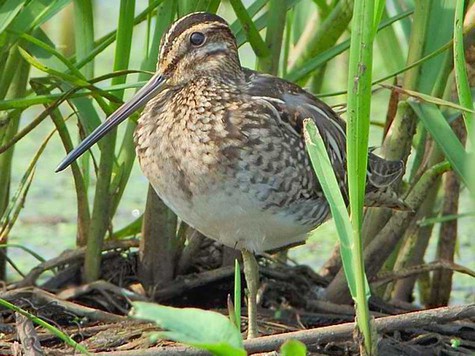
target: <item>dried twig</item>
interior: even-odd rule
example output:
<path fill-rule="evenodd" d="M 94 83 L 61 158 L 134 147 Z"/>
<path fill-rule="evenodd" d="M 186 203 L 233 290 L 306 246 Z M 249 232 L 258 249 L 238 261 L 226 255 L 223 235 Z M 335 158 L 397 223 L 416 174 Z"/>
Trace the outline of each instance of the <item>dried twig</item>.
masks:
<path fill-rule="evenodd" d="M 36 284 L 36 280 L 46 271 L 69 264 L 81 261 L 85 256 L 86 246 L 72 250 L 68 250 L 56 257 L 46 261 L 33 268 L 26 276 L 23 280 L 12 284 L 8 287 L 10 290 L 34 285 Z M 127 240 L 113 240 L 105 241 L 103 247 L 103 251 L 118 249 L 127 249 L 139 246 L 139 239 L 129 239 Z"/>
<path fill-rule="evenodd" d="M 0 293 L 0 297 L 6 300 L 11 301 L 22 299 L 29 300 L 32 304 L 37 305 L 52 304 L 61 307 L 66 311 L 80 317 L 86 317 L 86 319 L 107 322 L 116 322 L 124 320 L 125 317 L 81 305 L 60 299 L 54 295 L 38 288 L 30 287 L 9 291 L 4 293 Z"/>
<path fill-rule="evenodd" d="M 353 339 L 354 323 L 346 323 L 337 325 L 262 337 L 244 341 L 244 346 L 248 354 L 275 351 L 286 341 L 290 339 L 295 339 L 303 342 L 308 345 L 323 344 L 331 342 L 339 342 Z M 417 328 L 433 324 L 439 324 L 449 322 L 454 320 L 471 319 L 475 319 L 475 303 L 470 305 L 449 307 L 433 309 L 393 316 L 379 318 L 375 320 L 375 326 L 378 333 L 389 333 L 410 328 Z M 188 347 L 180 346 L 167 348 L 161 347 L 152 348 L 147 350 L 126 351 L 105 353 L 99 353 L 96 355 L 109 356 L 133 356 L 137 355 L 150 356 L 164 356 L 182 354 L 197 356 L 208 355 L 208 353 Z"/>
<path fill-rule="evenodd" d="M 414 213 L 406 211 L 397 211 L 392 216 L 390 220 L 365 249 L 364 256 L 367 277 L 371 278 L 376 275 L 399 241 L 405 228 L 412 217 Z M 424 173 L 407 197 L 405 201 L 408 205 L 417 210 L 424 200 L 430 190 L 441 175 L 451 167 L 446 163 L 441 163 L 432 167 Z M 341 268 L 337 275 L 326 289 L 326 299 L 341 304 L 350 302 L 351 300 L 343 270 Z"/>
<path fill-rule="evenodd" d="M 64 300 L 68 300 L 75 299 L 85 294 L 87 294 L 95 290 L 103 291 L 112 293 L 116 295 L 122 296 L 127 299 L 133 301 L 148 301 L 148 298 L 142 295 L 136 293 L 128 289 L 117 286 L 107 281 L 100 280 L 91 283 L 66 289 L 56 294 L 58 298 Z"/>
<path fill-rule="evenodd" d="M 263 337 L 245 341 L 244 345 L 248 353 L 267 352 L 277 350 L 281 344 L 290 339 L 295 339 L 303 342 L 308 345 L 311 344 L 324 344 L 330 342 L 336 342 L 352 339 L 355 323 L 346 323 L 343 324 L 301 331 Z M 429 324 L 449 322 L 454 320 L 469 319 L 475 318 L 475 304 L 468 305 L 433 309 L 417 312 L 379 318 L 375 320 L 375 326 L 378 333 L 388 333 L 409 328 L 413 328 L 422 327 Z"/>
<path fill-rule="evenodd" d="M 378 287 L 394 280 L 400 279 L 419 274 L 436 270 L 447 270 L 456 271 L 460 273 L 466 274 L 470 276 L 475 278 L 475 271 L 461 265 L 448 261 L 440 260 L 425 264 L 415 266 L 411 266 L 400 270 L 381 274 L 371 280 L 370 281 L 374 287 Z"/>
<path fill-rule="evenodd" d="M 227 267 L 222 267 L 215 270 L 207 271 L 198 274 L 182 276 L 179 277 L 172 282 L 165 288 L 157 290 L 154 294 L 154 299 L 161 301 L 166 300 L 181 294 L 188 290 L 209 284 L 216 281 L 226 278 L 230 278 L 234 273 L 234 266 L 225 266 Z"/>
<path fill-rule="evenodd" d="M 15 313 L 16 325 L 17 333 L 25 356 L 36 356 L 43 355 L 44 353 L 41 347 L 37 333 L 31 320 L 30 320 L 25 316 L 19 313 Z"/>

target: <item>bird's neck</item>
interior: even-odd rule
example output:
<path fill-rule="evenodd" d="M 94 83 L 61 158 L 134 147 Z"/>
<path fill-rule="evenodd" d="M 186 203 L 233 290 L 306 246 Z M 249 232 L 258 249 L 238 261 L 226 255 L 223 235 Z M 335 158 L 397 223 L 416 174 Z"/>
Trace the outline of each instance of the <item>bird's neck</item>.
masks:
<path fill-rule="evenodd" d="M 197 77 L 207 77 L 220 82 L 231 83 L 241 82 L 243 80 L 244 76 L 243 70 L 240 64 L 238 57 L 230 56 L 221 56 L 223 57 L 214 58 L 207 62 L 197 64 L 194 70 Z"/>

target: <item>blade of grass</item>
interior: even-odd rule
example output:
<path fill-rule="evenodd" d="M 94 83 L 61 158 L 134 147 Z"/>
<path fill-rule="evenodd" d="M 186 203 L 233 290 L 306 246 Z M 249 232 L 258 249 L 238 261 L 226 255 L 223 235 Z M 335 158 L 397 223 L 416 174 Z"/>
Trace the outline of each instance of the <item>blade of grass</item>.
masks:
<path fill-rule="evenodd" d="M 394 26 L 389 26 L 382 30 L 381 30 L 375 38 L 377 45 L 383 61 L 385 65 L 385 69 L 390 72 L 394 72 L 404 67 L 405 61 L 405 56 L 403 51 L 401 47 L 400 39 L 397 35 L 395 31 Z M 386 10 L 385 12 L 384 10 L 383 21 L 387 20 L 389 17 Z"/>
<path fill-rule="evenodd" d="M 83 277 L 86 282 L 91 282 L 97 280 L 100 275 L 101 256 L 102 246 L 105 234 L 110 225 L 112 208 L 111 181 L 115 158 L 115 146 L 117 131 L 115 128 L 102 140 L 102 147 L 97 176 L 97 181 L 87 245 L 84 266 L 84 272 Z M 114 61 L 114 70 L 119 70 L 126 69 L 129 63 L 135 4 L 135 0 L 121 0 L 120 5 L 120 11 L 118 25 L 117 40 Z M 112 84 L 123 83 L 126 79 L 122 77 L 115 77 Z M 123 92 L 119 92 L 119 97 L 123 96 Z"/>
<path fill-rule="evenodd" d="M 61 79 L 74 85 L 82 87 L 88 86 L 89 84 L 87 81 L 72 75 L 64 73 L 48 67 L 44 65 L 39 61 L 30 55 L 27 51 L 20 47 L 18 49 L 21 55 L 26 61 L 39 70 Z"/>
<path fill-rule="evenodd" d="M 449 48 L 453 41 L 449 41 L 449 42 L 439 48 L 433 52 L 432 52 L 416 61 L 415 61 L 400 69 L 390 74 L 376 80 L 372 82 L 372 85 L 378 84 L 383 82 L 389 79 L 391 79 L 402 73 L 407 73 L 412 69 L 426 63 L 426 62 L 442 53 Z M 340 95 L 347 94 L 347 90 L 342 90 L 340 91 L 318 94 L 318 97 L 322 98 L 323 97 L 336 96 Z"/>
<path fill-rule="evenodd" d="M 78 60 L 74 55 L 71 59 L 71 61 L 76 62 L 76 67 L 79 69 L 88 63 L 99 54 L 103 52 L 106 48 L 116 40 L 117 30 L 113 30 L 96 41 L 94 49 L 85 57 L 81 60 Z M 153 15 L 156 11 L 156 9 L 164 0 L 152 0 L 146 8 L 139 14 L 134 18 L 134 25 L 137 25 L 146 20 L 147 20 L 149 14 Z"/>
<path fill-rule="evenodd" d="M 0 76 L 0 100 L 5 98 L 13 80 L 19 60 L 22 60 L 17 46 L 13 46 L 8 53 L 8 57 L 5 63 L 4 69 Z M 0 139 L 2 139 L 1 134 Z"/>
<path fill-rule="evenodd" d="M 94 49 L 94 17 L 92 0 L 73 0 L 74 8 L 75 52 L 76 60 L 80 61 L 87 58 Z M 76 99 L 72 101 L 73 105 L 77 108 L 79 114 L 79 118 L 83 126 L 87 128 L 86 133 L 91 132 L 93 127 L 97 126 L 100 122 L 97 112 L 93 106 L 91 100 L 85 99 Z M 86 153 L 79 158 L 79 163 L 85 182 L 86 191 L 89 191 L 90 163 L 90 154 Z M 84 64 L 80 69 L 86 79 L 91 79 L 94 75 L 94 56 Z M 85 123 L 91 123 L 86 126 Z M 89 236 L 89 230 L 86 235 Z"/>
<path fill-rule="evenodd" d="M 346 30 L 348 25 L 351 20 L 353 11 L 353 0 L 343 0 L 338 2 L 329 15 L 311 36 L 307 37 L 302 36 L 296 46 L 296 48 L 291 57 L 296 59 L 291 65 L 291 69 L 297 68 L 314 56 L 332 47 Z M 308 77 L 303 77 L 300 84 L 304 84 L 304 83 Z"/>
<path fill-rule="evenodd" d="M 22 33 L 29 33 L 40 26 L 51 18 L 70 2 L 70 0 L 30 0 L 13 19 L 7 27 L 9 42 L 4 46 L 0 47 L 0 52 L 10 49 L 12 46 L 16 45 L 19 39 L 19 35 Z"/>
<path fill-rule="evenodd" d="M 455 0 L 424 1 L 418 0 L 421 4 L 422 9 L 427 17 L 427 21 L 425 33 L 421 37 L 422 56 L 424 56 L 445 44 L 453 39 L 453 21 L 455 10 Z M 431 94 L 435 83 L 434 78 L 439 77 L 440 68 L 442 68 L 447 55 L 450 55 L 450 51 L 447 51 L 425 63 L 421 68 L 421 74 L 418 79 L 417 86 L 412 88 L 407 87 L 407 89 L 415 89 L 420 92 Z"/>
<path fill-rule="evenodd" d="M 6 210 L 2 216 L 0 222 L 0 243 L 6 244 L 9 234 L 17 219 L 25 203 L 26 197 L 30 188 L 34 175 L 35 171 L 34 166 L 31 171 L 24 175 L 20 183 L 17 191 L 12 198 L 8 208 Z M 17 271 L 22 274 L 18 269 Z"/>
<path fill-rule="evenodd" d="M 260 35 L 258 30 L 251 17 L 241 0 L 230 0 L 231 5 L 244 30 L 245 34 L 257 57 L 263 58 L 268 56 L 270 52 L 264 41 Z"/>
<path fill-rule="evenodd" d="M 268 7 L 268 18 L 269 20 L 266 32 L 265 44 L 269 50 L 268 56 L 258 58 L 257 69 L 264 72 L 275 75 L 278 73 L 279 63 L 286 17 L 286 2 L 279 0 L 270 0 Z"/>
<path fill-rule="evenodd" d="M 41 256 L 37 253 L 31 249 L 23 245 L 19 244 L 11 243 L 7 243 L 9 244 L 0 244 L 0 249 L 3 248 L 18 248 L 22 250 L 23 250 L 31 255 L 39 261 L 41 262 L 45 262 L 46 260 Z"/>
<path fill-rule="evenodd" d="M 419 103 L 412 100 L 407 100 L 416 114 L 437 143 L 454 170 L 466 185 L 469 180 L 464 167 L 466 162 L 468 161 L 468 155 L 460 142 L 457 138 L 447 122 L 445 118 L 436 105 L 428 103 Z"/>
<path fill-rule="evenodd" d="M 11 175 L 14 150 L 14 146 L 10 148 L 0 155 L 0 215 L 4 214 L 8 206 L 8 202 L 10 194 Z M 7 96 L 15 98 L 24 96 L 26 92 L 26 88 L 28 81 L 30 65 L 19 56 L 16 66 L 15 74 L 12 78 L 12 82 L 7 84 L 10 86 Z M 6 122 L 0 130 L 0 138 L 2 144 L 10 141 L 15 136 L 18 131 L 20 122 L 21 114 L 21 110 L 15 110 L 2 117 Z M 0 257 L 0 279 L 6 279 L 6 258 L 2 258 L 7 255 L 5 254 Z M 3 242 L 6 242 L 7 237 L 6 235 Z"/>
<path fill-rule="evenodd" d="M 289 56 L 291 49 L 292 44 L 293 46 L 292 37 L 293 29 L 293 25 L 295 17 L 295 9 L 290 9 L 287 13 L 286 19 L 284 39 L 283 47 L 283 56 L 281 69 L 282 77 L 287 77 L 288 67 Z"/>
<path fill-rule="evenodd" d="M 235 260 L 234 283 L 234 316 L 236 324 L 236 326 L 240 332 L 241 329 L 241 298 L 242 294 L 241 283 L 241 272 L 239 263 L 237 259 Z"/>
<path fill-rule="evenodd" d="M 77 227 L 76 242 L 78 246 L 85 246 L 87 241 L 87 234 L 89 229 L 90 219 L 90 214 L 88 197 L 87 192 L 87 181 L 82 174 L 77 161 L 71 165 L 71 170 L 73 177 L 76 195 L 77 211 Z M 68 118 L 64 119 L 62 114 L 57 105 L 53 105 L 49 107 L 46 105 L 44 113 L 50 116 L 55 126 L 66 152 L 68 152 L 73 149 L 73 145 L 70 134 L 65 123 L 72 115 Z M 46 86 L 37 84 L 33 87 L 36 93 L 44 94 L 49 90 Z"/>
<path fill-rule="evenodd" d="M 156 336 L 165 338 L 190 345 L 207 351 L 216 356 L 241 356 L 246 355 L 243 345 L 241 333 L 235 327 L 225 316 L 216 312 L 202 310 L 194 308 L 174 308 L 157 304 L 142 302 L 134 302 L 130 315 L 134 318 L 152 321 L 165 331 L 159 332 Z"/>
<path fill-rule="evenodd" d="M 112 214 L 114 214 L 118 206 L 131 173 L 135 157 L 135 146 L 133 140 L 133 133 L 137 124 L 132 120 L 128 120 L 126 128 L 117 159 L 118 166 L 123 168 L 121 174 L 116 174 L 111 185 L 114 189 L 115 193 L 113 197 L 112 210 Z M 144 81 L 149 79 L 150 75 L 144 71 L 154 72 L 158 55 L 160 40 L 164 32 L 173 20 L 176 10 L 176 2 L 168 0 L 160 4 L 158 8 L 153 36 L 150 47 L 146 51 L 148 54 L 140 66 L 142 71 L 138 77 L 138 81 Z"/>
<path fill-rule="evenodd" d="M 143 218 L 143 213 L 141 216 L 124 227 L 119 230 L 115 231 L 114 232 L 111 237 L 111 239 L 124 239 L 128 237 L 135 236 L 139 235 L 141 233 Z"/>
<path fill-rule="evenodd" d="M 6 243 L 9 234 L 18 217 L 21 210 L 24 206 L 25 199 L 33 179 L 36 165 L 43 152 L 52 136 L 57 130 L 53 130 L 45 139 L 35 153 L 24 174 L 18 186 L 17 190 L 11 199 L 10 203 L 1 216 L 0 223 L 0 243 Z"/>
<path fill-rule="evenodd" d="M 443 106 L 457 110 L 463 113 L 465 112 L 468 114 L 474 114 L 475 110 L 472 108 L 465 107 L 444 99 L 443 99 L 430 95 L 411 90 L 409 90 L 392 85 L 379 84 L 381 87 L 392 90 L 395 90 L 410 97 L 412 97 L 420 101 L 434 104 L 439 106 Z"/>
<path fill-rule="evenodd" d="M 454 68 L 458 95 L 460 104 L 472 112 L 466 111 L 462 112 L 467 132 L 467 145 L 469 151 L 473 144 L 473 139 L 472 134 L 474 125 L 475 115 L 473 111 L 474 108 L 472 96 L 467 74 L 463 38 L 463 30 L 464 8 L 465 0 L 457 0 L 454 23 L 453 52 L 454 50 Z"/>
<path fill-rule="evenodd" d="M 374 30 L 375 26 L 367 26 L 374 22 L 374 2 L 370 0 L 356 0 L 354 6 L 349 62 L 348 85 L 348 114 L 346 131 L 347 135 L 346 150 L 348 177 L 348 191 L 351 215 L 351 220 L 354 238 L 354 246 L 352 250 L 354 261 L 354 269 L 357 291 L 353 296 L 356 306 L 357 324 L 364 338 L 364 349 L 368 355 L 372 355 L 375 348 L 372 337 L 369 315 L 368 302 L 370 292 L 365 283 L 365 278 L 362 236 L 361 232 L 363 217 L 363 208 L 365 196 L 366 176 L 368 157 L 368 140 L 370 120 L 371 90 Z"/>
<path fill-rule="evenodd" d="M 456 220 L 467 217 L 475 217 L 475 212 L 466 212 L 468 213 L 453 214 L 434 217 L 424 218 L 418 222 L 418 225 L 422 227 L 439 223 L 447 222 L 449 221 Z"/>
<path fill-rule="evenodd" d="M 352 272 L 354 264 L 353 260 L 354 258 L 351 251 L 354 244 L 354 239 L 352 227 L 345 202 L 340 190 L 338 182 L 333 170 L 326 148 L 318 128 L 312 120 L 308 119 L 304 121 L 305 139 L 310 158 L 319 182 L 330 207 L 331 212 L 339 237 L 341 248 L 341 252 L 345 274 L 351 294 L 356 296 L 357 290 L 355 276 Z"/>
<path fill-rule="evenodd" d="M 17 0 L 6 0 L 0 8 L 0 34 L 7 28 L 17 15 L 25 4 L 26 0 L 19 1 Z"/>
<path fill-rule="evenodd" d="M 377 0 L 375 1 L 374 10 L 373 31 L 373 37 L 375 36 L 382 18 L 385 10 L 386 0 Z"/>
<path fill-rule="evenodd" d="M 94 37 L 93 6 L 91 0 L 75 0 L 73 1 L 75 9 L 74 13 L 75 15 L 74 21 L 75 27 L 75 35 L 76 57 L 77 61 L 80 61 L 88 56 L 89 53 L 94 50 Z M 84 76 L 89 79 L 94 76 L 94 62 L 92 58 L 86 63 L 82 69 Z"/>
<path fill-rule="evenodd" d="M 23 109 L 36 105 L 50 104 L 59 99 L 69 100 L 76 98 L 83 98 L 91 95 L 92 91 L 88 89 L 75 88 L 75 90 L 67 93 L 59 93 L 31 96 L 21 98 L 0 100 L 0 110 Z M 101 93 L 106 92 L 110 92 L 121 91 L 125 89 L 136 88 L 141 88 L 147 81 L 140 81 L 135 83 L 131 83 L 109 86 L 101 88 Z M 90 81 L 94 83 L 94 80 Z"/>
<path fill-rule="evenodd" d="M 350 40 L 346 40 L 338 44 L 323 52 L 299 66 L 291 70 L 285 78 L 288 80 L 295 82 L 300 80 L 313 71 L 317 68 L 323 65 L 331 59 L 342 53 L 349 48 L 350 44 Z M 407 11 L 393 17 L 383 21 L 378 28 L 381 30 L 389 26 L 398 21 L 411 15 L 414 11 Z"/>

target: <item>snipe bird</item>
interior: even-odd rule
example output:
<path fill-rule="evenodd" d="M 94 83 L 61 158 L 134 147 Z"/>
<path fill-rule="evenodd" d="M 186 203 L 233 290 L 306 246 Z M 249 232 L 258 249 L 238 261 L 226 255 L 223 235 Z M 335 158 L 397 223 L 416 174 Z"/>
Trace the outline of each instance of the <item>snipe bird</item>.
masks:
<path fill-rule="evenodd" d="M 242 251 L 246 279 L 249 293 L 248 306 L 249 325 L 248 337 L 257 336 L 256 295 L 258 287 L 258 271 L 254 253 L 272 250 L 304 241 L 310 232 L 329 218 L 329 207 L 309 160 L 303 137 L 303 120 L 311 117 L 321 132 L 342 192 L 347 196 L 345 123 L 331 108 L 297 85 L 276 77 L 243 68 L 240 63 L 236 41 L 226 21 L 217 15 L 206 13 L 193 13 L 176 21 L 162 38 L 156 75 L 129 101 L 125 103 L 63 160 L 57 171 L 63 170 L 109 131 L 145 104 L 135 132 L 136 151 L 141 168 L 160 198 L 185 222 L 205 235 L 225 245 Z M 370 153 L 367 174 L 367 205 L 396 207 L 401 203 L 389 187 L 403 173 L 403 163 L 388 161 Z"/>

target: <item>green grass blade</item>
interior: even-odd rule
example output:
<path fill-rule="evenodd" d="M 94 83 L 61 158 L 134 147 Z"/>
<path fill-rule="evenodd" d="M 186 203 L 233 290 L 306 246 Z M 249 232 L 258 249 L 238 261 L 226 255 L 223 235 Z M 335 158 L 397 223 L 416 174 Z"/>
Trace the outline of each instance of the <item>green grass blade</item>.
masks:
<path fill-rule="evenodd" d="M 351 250 L 354 244 L 353 232 L 346 205 L 340 190 L 338 182 L 333 170 L 325 145 L 316 125 L 312 120 L 308 119 L 304 121 L 305 139 L 310 158 L 319 182 L 322 187 L 325 196 L 329 204 L 333 219 L 339 236 L 344 270 L 348 283 L 351 294 L 355 296 L 357 291 L 355 278 L 352 272 L 353 266 L 353 257 Z"/>
<path fill-rule="evenodd" d="M 356 283 L 356 295 L 354 295 L 358 327 L 364 337 L 364 348 L 370 356 L 373 352 L 373 343 L 370 323 L 368 306 L 367 302 L 370 292 L 365 282 L 365 278 L 361 229 L 362 227 L 368 157 L 368 141 L 370 120 L 371 91 L 374 29 L 367 24 L 374 22 L 374 0 L 355 0 L 349 60 L 348 83 L 348 114 L 346 131 L 347 135 L 346 149 L 348 178 L 348 191 L 354 240 L 353 257 L 353 265 Z"/>
<path fill-rule="evenodd" d="M 75 62 L 78 69 L 82 68 L 99 54 L 103 52 L 107 47 L 115 41 L 117 33 L 117 30 L 113 30 L 96 41 L 94 49 L 85 57 L 81 60 L 78 60 L 75 55 L 70 60 Z M 149 14 L 155 12 L 158 6 L 166 0 L 153 0 L 145 9 L 134 18 L 134 25 L 137 25 L 146 20 L 147 20 Z"/>
<path fill-rule="evenodd" d="M 26 5 L 11 22 L 7 29 L 10 30 L 10 43 L 14 42 L 18 39 L 18 35 L 22 33 L 27 33 L 40 26 L 56 14 L 71 1 L 69 0 L 30 0 Z"/>
<path fill-rule="evenodd" d="M 36 105 L 49 104 L 59 99 L 66 99 L 83 98 L 91 95 L 93 91 L 86 89 L 80 90 L 76 90 L 65 93 L 59 93 L 40 95 L 30 96 L 22 98 L 14 99 L 0 100 L 0 110 L 23 109 Z M 139 82 L 109 86 L 102 88 L 101 93 L 106 92 L 110 92 L 121 91 L 125 89 L 136 88 L 142 87 L 147 81 L 139 81 Z M 92 129 L 97 126 L 93 122 L 91 127 L 90 124 L 85 124 L 86 131 L 90 133 Z M 101 123 L 97 116 L 97 124 Z"/>
<path fill-rule="evenodd" d="M 412 100 L 407 100 L 420 120 L 439 146 L 454 170 L 466 185 L 470 181 L 464 167 L 466 162 L 468 162 L 468 156 L 464 148 L 447 122 L 445 118 L 439 109 L 435 104 L 425 103 L 419 103 Z"/>
<path fill-rule="evenodd" d="M 255 53 L 257 57 L 265 57 L 269 55 L 269 50 L 261 36 L 249 13 L 247 11 L 244 5 L 241 0 L 229 0 L 232 6 L 236 15 L 241 23 L 248 40 Z"/>
<path fill-rule="evenodd" d="M 11 199 L 9 206 L 5 210 L 0 220 L 0 241 L 6 241 L 8 235 L 16 221 L 19 214 L 24 205 L 25 200 L 34 176 L 35 169 L 38 161 L 52 136 L 57 130 L 53 130 L 44 140 L 36 152 L 23 175 L 16 192 Z"/>
<path fill-rule="evenodd" d="M 463 113 L 465 112 L 468 114 L 475 114 L 475 110 L 472 108 L 468 108 L 457 104 L 447 100 L 443 99 L 430 95 L 411 90 L 407 90 L 393 85 L 386 85 L 382 84 L 381 86 L 388 89 L 397 91 L 410 97 L 416 98 L 418 101 L 436 104 L 439 106 L 443 106 L 457 110 Z"/>
<path fill-rule="evenodd" d="M 404 67 L 405 63 L 405 55 L 402 49 L 400 39 L 396 33 L 394 26 L 389 26 L 384 29 L 380 31 L 375 38 L 377 43 L 377 45 L 386 69 L 390 72 L 394 72 Z M 386 11 L 385 11 L 383 15 L 383 21 L 389 18 Z"/>
<path fill-rule="evenodd" d="M 472 147 L 473 143 L 473 139 L 472 135 L 473 131 L 475 116 L 472 109 L 474 109 L 470 86 L 467 75 L 466 66 L 464 47 L 463 38 L 464 40 L 463 31 L 464 5 L 465 0 L 457 0 L 455 15 L 454 26 L 453 51 L 454 51 L 454 66 L 457 90 L 460 104 L 473 112 L 463 112 L 463 116 L 467 132 L 467 147 Z"/>
<path fill-rule="evenodd" d="M 150 78 L 150 74 L 146 73 L 145 71 L 151 72 L 155 70 L 158 55 L 160 40 L 164 32 L 173 20 L 176 10 L 176 2 L 172 0 L 167 0 L 160 4 L 157 11 L 154 31 L 150 47 L 146 49 L 147 56 L 141 64 L 141 72 L 138 77 L 138 81 L 144 81 Z M 133 133 L 137 124 L 132 120 L 128 120 L 126 128 L 117 159 L 118 166 L 123 168 L 121 174 L 115 175 L 112 183 L 112 187 L 117 187 L 116 194 L 114 194 L 112 206 L 112 212 L 115 213 L 126 186 L 131 173 L 135 157 L 135 146 L 133 140 Z"/>
<path fill-rule="evenodd" d="M 92 0 L 74 0 L 75 14 L 74 22 L 75 30 L 75 35 L 76 57 L 77 61 L 80 61 L 88 56 L 90 52 L 92 52 L 94 48 L 94 24 Z M 94 76 L 94 60 L 90 59 L 84 66 L 82 69 L 84 76 L 89 79 Z"/>
<path fill-rule="evenodd" d="M 264 72 L 275 75 L 278 73 L 280 56 L 282 44 L 284 29 L 286 21 L 286 2 L 279 0 L 269 0 L 268 15 L 269 20 L 266 32 L 265 44 L 269 50 L 269 55 L 258 59 L 257 69 Z"/>
<path fill-rule="evenodd" d="M 19 37 L 26 41 L 23 47 L 32 55 L 37 58 L 41 58 L 43 63 L 47 66 L 61 72 L 70 73 L 74 76 L 86 80 L 85 76 L 75 67 L 77 66 L 55 49 L 55 45 L 53 41 L 51 41 L 44 31 L 40 30 L 35 31 L 34 35 L 23 34 Z"/>
<path fill-rule="evenodd" d="M 124 227 L 119 230 L 115 231 L 114 232 L 111 237 L 113 239 L 124 239 L 132 236 L 136 236 L 140 234 L 142 229 L 143 215 L 143 213 L 141 216 Z"/>
<path fill-rule="evenodd" d="M 372 85 L 378 84 L 383 82 L 389 79 L 393 78 L 402 73 L 406 73 L 406 77 L 411 78 L 416 78 L 418 77 L 411 74 L 407 75 L 410 73 L 415 73 L 410 70 L 416 68 L 415 72 L 417 72 L 417 67 L 425 63 L 431 59 L 439 55 L 448 49 L 451 45 L 453 41 L 449 41 L 449 42 L 423 57 L 392 73 L 384 76 L 374 81 L 373 81 Z M 325 97 L 341 95 L 346 94 L 348 90 L 343 90 L 339 91 L 319 94 L 318 97 Z M 412 85 L 407 84 L 407 87 L 411 87 Z M 403 86 L 406 87 L 406 85 Z"/>
<path fill-rule="evenodd" d="M 268 0 L 255 0 L 247 9 L 246 7 L 246 11 L 249 15 L 252 18 L 265 6 Z M 239 34 L 244 33 L 244 30 L 241 23 L 239 19 L 237 19 L 230 25 L 231 31 L 235 34 L 237 38 Z"/>
<path fill-rule="evenodd" d="M 349 48 L 350 44 L 350 40 L 346 40 L 338 44 L 323 52 L 299 66 L 293 69 L 287 74 L 286 79 L 295 82 L 300 80 L 306 76 L 319 67 L 323 65 L 333 58 L 337 56 L 342 53 Z M 407 11 L 386 20 L 383 20 L 379 27 L 379 30 L 386 28 L 394 23 L 411 15 L 414 11 Z"/>
<path fill-rule="evenodd" d="M 26 0 L 21 1 L 15 0 L 6 0 L 0 8 L 0 34 L 7 28 L 17 15 L 25 4 Z"/>
<path fill-rule="evenodd" d="M 373 27 L 373 38 L 378 30 L 378 27 L 380 23 L 385 10 L 386 0 L 375 0 L 374 16 Z"/>
<path fill-rule="evenodd" d="M 72 347 L 76 350 L 86 355 L 90 355 L 86 348 L 74 341 L 71 337 L 52 325 L 30 313 L 18 307 L 4 299 L 0 298 L 0 305 L 8 309 L 18 313 L 25 316 L 33 322 L 38 325 L 44 328 L 52 334 L 60 339 L 68 345 Z"/>
<path fill-rule="evenodd" d="M 5 244 L 0 244 L 0 249 L 3 248 L 17 248 L 22 250 L 28 253 L 41 262 L 45 262 L 46 260 L 41 256 L 37 253 L 31 249 L 23 245 L 19 244 L 12 243 L 9 243 Z"/>
<path fill-rule="evenodd" d="M 22 57 L 30 64 L 34 67 L 44 72 L 63 80 L 63 81 L 68 82 L 76 86 L 85 87 L 89 85 L 87 81 L 72 75 L 61 72 L 46 66 L 42 64 L 42 63 L 32 56 L 25 50 L 20 47 L 18 49 Z"/>
<path fill-rule="evenodd" d="M 98 177 L 95 192 L 89 233 L 85 259 L 84 264 L 84 279 L 88 282 L 96 281 L 100 274 L 101 254 L 104 237 L 112 217 L 113 211 L 111 189 L 111 178 L 114 170 L 115 154 L 115 147 L 117 132 L 117 128 L 109 132 L 107 136 L 102 139 L 102 146 L 100 159 L 97 176 Z M 130 55 L 135 4 L 135 0 L 121 0 L 118 24 L 117 39 L 114 60 L 114 70 L 119 70 L 126 69 L 128 66 Z M 125 82 L 125 77 L 114 77 L 112 80 L 113 84 L 121 84 Z M 124 92 L 118 92 L 120 99 Z"/>
<path fill-rule="evenodd" d="M 239 262 L 236 258 L 235 262 L 234 281 L 234 316 L 237 328 L 240 332 L 241 328 L 241 298 L 242 294 L 241 281 L 241 272 Z"/>
<path fill-rule="evenodd" d="M 368 149 L 369 122 L 371 98 L 372 48 L 373 31 L 365 25 L 372 21 L 374 9 L 371 1 L 361 0 L 355 3 L 355 23 L 351 39 L 349 71 L 348 91 L 347 148 L 348 185 L 352 224 L 355 232 L 361 228 L 365 190 Z"/>
<path fill-rule="evenodd" d="M 247 35 L 241 24 L 239 22 L 239 26 L 235 26 L 239 31 L 234 32 L 238 46 L 239 47 L 243 45 L 243 44 L 247 42 Z M 268 22 L 268 12 L 266 11 L 254 21 L 255 26 L 259 31 L 263 29 L 267 26 Z M 291 9 L 295 4 L 299 3 L 300 0 L 289 0 L 285 3 L 287 4 L 287 9 Z M 249 13 L 250 17 L 252 14 L 249 9 Z M 250 9 L 254 7 L 251 4 Z"/>
<path fill-rule="evenodd" d="M 443 45 L 452 40 L 453 36 L 453 21 L 455 10 L 455 0 L 423 1 L 418 0 L 421 4 L 421 11 L 427 13 L 422 16 L 428 16 L 426 28 L 426 32 L 420 40 L 419 46 L 422 47 L 422 54 L 419 58 L 428 54 L 439 48 Z M 418 76 L 417 87 L 407 87 L 407 89 L 417 89 L 417 91 L 429 94 L 433 93 L 434 85 L 446 58 L 450 53 L 447 51 L 425 63 L 421 68 L 420 76 Z"/>
<path fill-rule="evenodd" d="M 320 25 L 312 32 L 310 36 L 302 36 L 296 46 L 291 58 L 295 58 L 292 65 L 292 69 L 301 65 L 314 56 L 332 47 L 338 40 L 346 30 L 350 21 L 351 21 L 353 10 L 353 0 L 341 0 L 333 8 L 330 13 Z M 303 85 L 306 78 L 303 78 L 301 84 Z M 319 73 L 311 73 L 315 76 Z"/>
<path fill-rule="evenodd" d="M 453 214 L 445 215 L 434 217 L 428 217 L 424 218 L 417 223 L 421 227 L 427 226 L 440 223 L 456 220 L 468 217 L 475 217 L 475 211 L 465 213 L 457 214 Z"/>
<path fill-rule="evenodd" d="M 118 71 L 127 69 L 129 64 L 132 41 L 132 37 L 134 25 L 133 23 L 135 6 L 135 0 L 122 0 L 120 3 L 120 10 L 117 34 L 116 48 L 114 58 L 114 62 L 113 71 Z M 112 78 L 112 85 L 122 84 L 126 82 L 126 75 Z M 115 93 L 115 95 L 122 100 L 124 91 Z"/>

